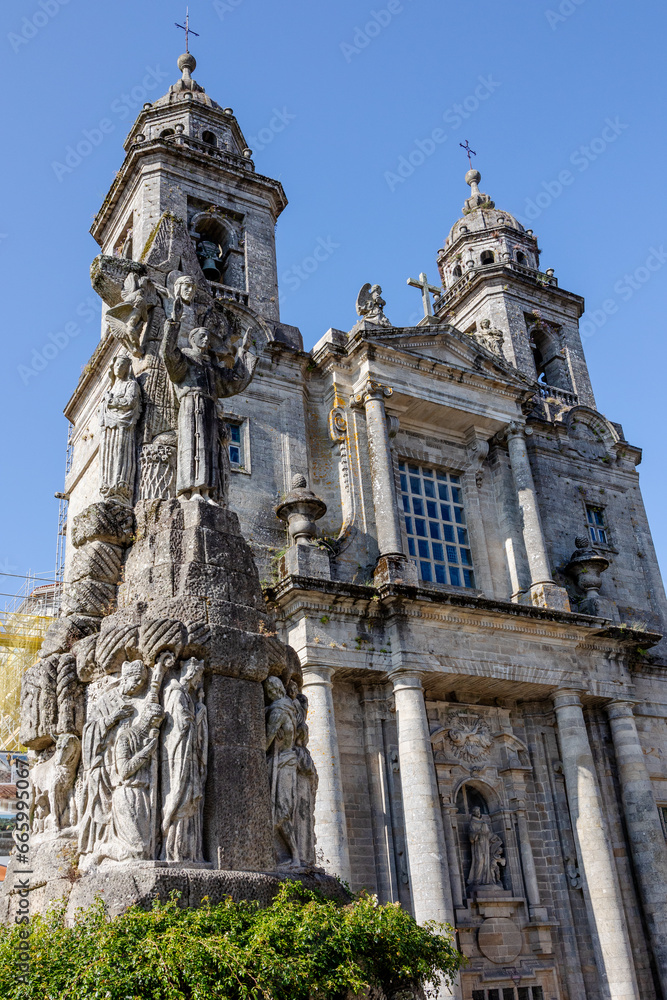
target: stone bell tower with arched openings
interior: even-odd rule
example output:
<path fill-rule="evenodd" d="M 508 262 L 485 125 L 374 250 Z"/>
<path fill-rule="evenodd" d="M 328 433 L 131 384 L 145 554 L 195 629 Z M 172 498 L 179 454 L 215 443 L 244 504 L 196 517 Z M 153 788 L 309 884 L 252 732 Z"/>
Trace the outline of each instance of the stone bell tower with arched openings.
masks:
<path fill-rule="evenodd" d="M 584 310 L 584 298 L 559 287 L 553 269 L 540 270 L 540 248 L 532 230 L 526 230 L 511 213 L 497 208 L 489 196 L 479 190 L 480 172 L 471 168 L 464 177 L 472 192 L 464 203 L 462 216 L 451 229 L 437 258 L 444 291 L 433 306 L 436 318 L 450 323 L 467 333 L 476 333 L 483 319 L 489 319 L 492 326 L 508 332 L 502 349 L 505 359 L 527 376 L 551 388 L 559 399 L 562 392 L 583 405 L 595 405 L 577 322 Z"/>
<path fill-rule="evenodd" d="M 192 76 L 197 64 L 192 53 L 185 53 L 177 59 L 181 77 L 158 101 L 145 104 L 125 141 L 126 158 L 90 230 L 105 255 L 121 255 L 138 260 L 165 211 L 186 222 L 205 275 L 219 298 L 231 298 L 248 305 L 269 322 L 279 320 L 274 228 L 287 202 L 281 183 L 256 173 L 250 150 L 231 108 L 224 108 L 210 98 Z"/>

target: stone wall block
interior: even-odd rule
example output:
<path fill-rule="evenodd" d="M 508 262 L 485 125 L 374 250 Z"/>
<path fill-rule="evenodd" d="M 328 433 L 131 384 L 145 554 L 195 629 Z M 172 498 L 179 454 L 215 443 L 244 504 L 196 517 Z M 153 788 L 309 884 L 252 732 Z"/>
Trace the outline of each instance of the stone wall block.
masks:
<path fill-rule="evenodd" d="M 98 581 L 115 585 L 120 581 L 123 553 L 122 547 L 97 540 L 75 550 L 72 560 L 68 581 L 73 582 L 89 577 Z"/>

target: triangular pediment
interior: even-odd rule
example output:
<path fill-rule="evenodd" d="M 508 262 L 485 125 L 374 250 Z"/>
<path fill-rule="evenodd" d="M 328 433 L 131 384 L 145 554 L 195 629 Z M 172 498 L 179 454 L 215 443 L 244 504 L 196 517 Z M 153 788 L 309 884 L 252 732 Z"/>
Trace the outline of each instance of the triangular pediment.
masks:
<path fill-rule="evenodd" d="M 441 364 L 446 368 L 475 372 L 525 389 L 533 387 L 534 383 L 503 358 L 497 356 L 471 336 L 451 326 L 434 325 L 426 327 L 379 329 L 372 336 L 373 343 L 382 345 L 393 350 L 418 356 Z"/>

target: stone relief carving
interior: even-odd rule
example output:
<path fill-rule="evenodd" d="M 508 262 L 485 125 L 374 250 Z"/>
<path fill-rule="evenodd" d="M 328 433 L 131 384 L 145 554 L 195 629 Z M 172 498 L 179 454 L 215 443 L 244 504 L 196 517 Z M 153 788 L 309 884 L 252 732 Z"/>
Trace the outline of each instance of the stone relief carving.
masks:
<path fill-rule="evenodd" d="M 472 853 L 472 861 L 467 884 L 473 887 L 478 886 L 490 886 L 502 884 L 501 869 L 506 865 L 506 860 L 503 856 L 503 847 L 502 840 L 491 831 L 487 817 L 482 815 L 479 805 L 472 808 L 468 834 Z"/>
<path fill-rule="evenodd" d="M 448 726 L 444 731 L 448 747 L 454 755 L 468 762 L 476 762 L 488 756 L 493 744 L 493 737 L 485 719 L 473 713 L 457 713 L 449 717 Z"/>
<path fill-rule="evenodd" d="M 275 847 L 279 865 L 290 867 L 300 867 L 300 861 L 295 829 L 297 797 L 297 775 L 298 761 L 295 745 L 298 721 L 296 707 L 287 694 L 280 678 L 272 676 L 265 681 L 264 687 L 268 705 L 266 709 L 266 745 L 273 815 Z"/>
<path fill-rule="evenodd" d="M 111 386 L 104 396 L 100 410 L 101 445 L 100 452 L 100 493 L 106 499 L 114 498 L 123 503 L 130 503 L 134 494 L 135 472 L 135 434 L 141 408 L 141 390 L 132 372 L 130 358 L 119 355 L 112 363 L 110 374 Z"/>
<path fill-rule="evenodd" d="M 112 793 L 111 818 L 113 833 L 113 843 L 107 855 L 117 860 L 132 860 L 150 859 L 155 856 L 155 832 L 153 800 L 155 782 L 151 780 L 154 760 L 156 756 L 160 727 L 164 719 L 164 710 L 157 702 L 148 701 L 136 721 L 120 732 L 114 748 L 114 772 L 115 786 Z"/>
<path fill-rule="evenodd" d="M 155 286 L 146 274 L 138 274 L 131 270 L 125 279 L 121 293 L 122 302 L 111 307 L 107 312 L 105 318 L 111 333 L 120 343 L 136 357 L 143 356 L 142 337 L 148 324 L 150 312 L 159 302 L 158 294 Z"/>
<path fill-rule="evenodd" d="M 366 283 L 361 289 L 358 295 L 356 305 L 357 314 L 363 318 L 375 324 L 387 327 L 391 327 L 391 323 L 384 313 L 384 307 L 386 303 L 382 296 L 382 290 L 381 285 Z"/>
<path fill-rule="evenodd" d="M 80 755 L 80 742 L 77 734 L 61 734 L 57 739 L 53 755 L 32 767 L 30 773 L 32 789 L 32 800 L 30 810 L 32 831 L 35 835 L 47 833 L 58 834 L 77 823 L 76 806 L 72 792 Z"/>
<path fill-rule="evenodd" d="M 475 331 L 474 337 L 480 344 L 499 357 L 503 357 L 503 353 L 502 349 L 504 341 L 504 335 L 502 331 L 491 326 L 491 322 L 488 318 L 481 320 L 479 329 Z"/>

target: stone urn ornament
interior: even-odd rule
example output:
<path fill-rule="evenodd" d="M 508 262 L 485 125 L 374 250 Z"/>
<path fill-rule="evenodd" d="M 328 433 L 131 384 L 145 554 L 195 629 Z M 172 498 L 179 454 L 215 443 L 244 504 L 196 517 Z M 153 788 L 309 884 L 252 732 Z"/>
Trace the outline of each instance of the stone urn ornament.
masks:
<path fill-rule="evenodd" d="M 584 614 L 597 615 L 599 608 L 599 593 L 602 583 L 601 574 L 609 567 L 609 560 L 592 546 L 586 536 L 578 536 L 575 540 L 576 548 L 566 568 L 566 572 L 573 578 L 577 586 L 586 593 L 580 607 Z"/>
<path fill-rule="evenodd" d="M 318 532 L 316 521 L 323 517 L 327 509 L 326 504 L 309 489 L 306 478 L 302 474 L 298 474 L 293 477 L 290 490 L 286 497 L 275 509 L 276 515 L 282 520 L 287 522 L 291 543 L 299 545 L 309 545 L 317 536 Z"/>

